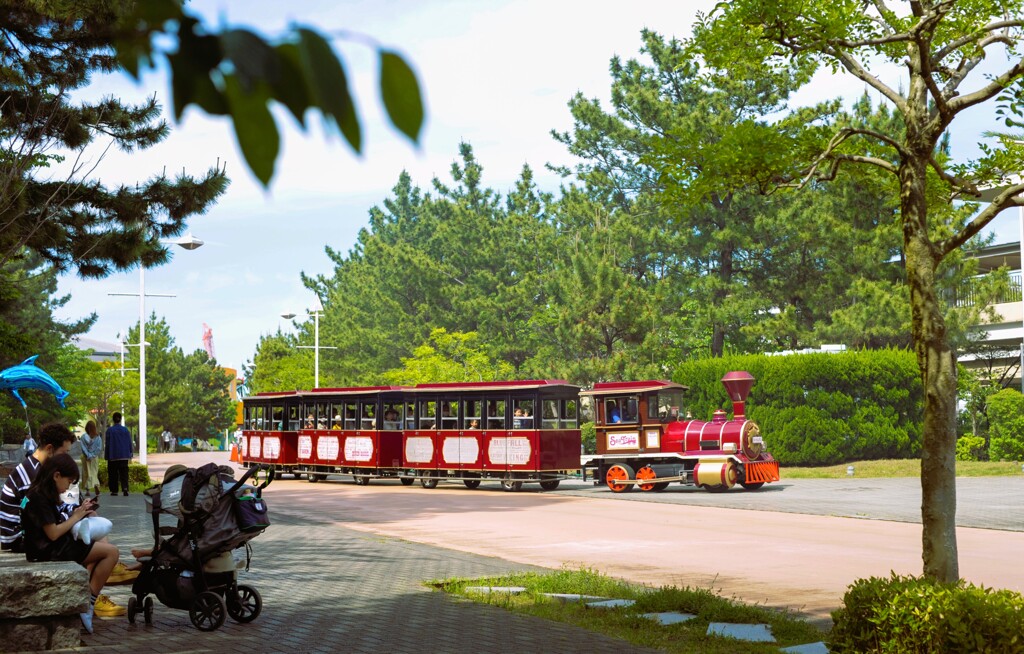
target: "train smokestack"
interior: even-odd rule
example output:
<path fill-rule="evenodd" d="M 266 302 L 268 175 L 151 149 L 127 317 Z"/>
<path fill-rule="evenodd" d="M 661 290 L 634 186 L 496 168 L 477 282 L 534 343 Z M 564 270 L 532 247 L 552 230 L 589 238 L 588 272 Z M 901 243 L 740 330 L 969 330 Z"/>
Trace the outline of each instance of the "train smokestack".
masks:
<path fill-rule="evenodd" d="M 754 377 L 749 372 L 743 371 L 734 371 L 726 374 L 721 381 L 733 403 L 734 419 L 745 419 L 745 401 L 755 381 Z"/>

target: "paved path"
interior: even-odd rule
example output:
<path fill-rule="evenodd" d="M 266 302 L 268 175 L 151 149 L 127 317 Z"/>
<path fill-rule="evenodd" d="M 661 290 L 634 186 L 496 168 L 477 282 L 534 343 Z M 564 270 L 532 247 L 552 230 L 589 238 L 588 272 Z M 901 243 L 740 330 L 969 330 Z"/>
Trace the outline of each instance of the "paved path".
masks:
<path fill-rule="evenodd" d="M 422 654 L 437 652 L 586 652 L 616 654 L 651 651 L 574 627 L 512 614 L 499 608 L 456 600 L 423 586 L 422 581 L 449 577 L 493 575 L 532 568 L 495 558 L 473 555 L 416 543 L 358 532 L 324 519 L 291 517 L 283 507 L 272 507 L 273 527 L 253 541 L 254 557 L 251 572 L 240 572 L 240 581 L 257 587 L 264 600 L 263 613 L 252 623 L 242 626 L 229 619 L 217 632 L 201 633 L 191 625 L 187 612 L 170 609 L 156 602 L 153 625 L 129 625 L 125 617 L 96 621 L 95 635 L 84 635 L 85 652 L 209 652 L 219 654 L 242 651 L 303 653 L 308 652 L 415 652 Z M 151 545 L 151 523 L 140 494 L 127 497 L 102 495 L 102 513 L 115 522 L 111 538 L 126 556 L 130 548 Z M 109 593 L 119 604 L 127 604 L 130 586 L 108 588 Z"/>

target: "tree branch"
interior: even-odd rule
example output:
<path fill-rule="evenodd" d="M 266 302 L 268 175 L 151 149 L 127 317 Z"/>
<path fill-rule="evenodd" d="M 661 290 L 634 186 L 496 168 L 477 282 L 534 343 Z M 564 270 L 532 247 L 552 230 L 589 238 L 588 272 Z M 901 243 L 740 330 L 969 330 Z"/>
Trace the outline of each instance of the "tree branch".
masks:
<path fill-rule="evenodd" d="M 961 246 L 977 234 L 999 213 L 1007 208 L 1015 206 L 1024 206 L 1024 182 L 1006 187 L 1002 192 L 959 233 L 945 240 L 936 243 L 936 247 L 943 257 Z"/>
<path fill-rule="evenodd" d="M 972 93 L 954 98 L 948 105 L 950 111 L 954 114 L 970 107 L 984 102 L 999 94 L 1013 81 L 1024 72 L 1024 57 L 1001 75 L 985 86 Z"/>
<path fill-rule="evenodd" d="M 1024 20 L 1018 19 L 1013 20 L 1006 20 L 990 23 L 970 34 L 964 36 L 951 42 L 936 52 L 932 57 L 934 67 L 938 66 L 943 59 L 963 46 L 976 41 L 985 34 L 1001 29 L 1024 26 Z"/>
<path fill-rule="evenodd" d="M 898 92 L 894 90 L 874 76 L 858 61 L 848 53 L 839 48 L 835 48 L 832 53 L 842 64 L 846 69 L 860 79 L 874 88 L 887 98 L 905 115 L 909 113 L 909 110 L 904 99 Z"/>

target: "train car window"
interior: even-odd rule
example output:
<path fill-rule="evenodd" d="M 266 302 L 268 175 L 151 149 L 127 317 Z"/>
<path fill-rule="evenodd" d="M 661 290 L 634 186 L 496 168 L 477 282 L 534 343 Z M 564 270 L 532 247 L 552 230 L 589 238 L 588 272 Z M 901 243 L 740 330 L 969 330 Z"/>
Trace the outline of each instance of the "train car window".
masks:
<path fill-rule="evenodd" d="M 362 407 L 360 423 L 360 429 L 374 429 L 376 422 L 376 401 L 365 401 L 361 403 Z"/>
<path fill-rule="evenodd" d="M 384 404 L 384 410 L 382 415 L 383 419 L 383 429 L 388 430 L 402 430 L 401 412 L 404 406 L 400 403 L 390 402 Z"/>
<path fill-rule="evenodd" d="M 657 415 L 652 417 L 656 417 L 660 420 L 665 421 L 677 420 L 679 416 L 682 404 L 682 392 L 679 388 L 661 391 L 657 395 Z"/>
<path fill-rule="evenodd" d="M 624 396 L 610 397 L 605 399 L 605 424 L 634 423 L 637 421 L 637 401 L 636 397 Z"/>
<path fill-rule="evenodd" d="M 297 405 L 293 404 L 288 407 L 289 421 L 289 431 L 298 431 L 301 426 L 301 418 L 300 407 Z"/>
<path fill-rule="evenodd" d="M 506 429 L 506 401 L 503 399 L 489 399 L 486 401 L 487 413 L 487 421 L 486 425 L 488 429 Z"/>
<path fill-rule="evenodd" d="M 251 406 L 245 406 L 244 424 L 244 428 L 250 430 L 255 428 L 253 424 L 254 422 L 255 407 Z"/>
<path fill-rule="evenodd" d="M 284 428 L 284 405 L 274 405 L 270 408 L 271 414 L 271 429 L 278 431 L 282 431 Z"/>
<path fill-rule="evenodd" d="M 343 405 L 339 403 L 331 403 L 329 409 L 331 416 L 330 428 L 333 430 L 341 430 L 343 427 Z"/>
<path fill-rule="evenodd" d="M 557 429 L 558 425 L 558 400 L 550 399 L 544 399 L 542 402 L 542 410 L 541 429 Z"/>
<path fill-rule="evenodd" d="M 437 425 L 437 404 L 435 401 L 421 400 L 419 404 L 419 429 L 436 429 Z"/>
<path fill-rule="evenodd" d="M 414 402 L 408 402 L 404 404 L 404 419 L 405 429 L 416 429 L 415 414 L 415 406 Z"/>
<path fill-rule="evenodd" d="M 315 407 L 311 404 L 304 404 L 301 413 L 306 415 L 303 421 L 303 427 L 306 429 L 310 429 L 315 428 L 315 418 L 314 413 Z"/>
<path fill-rule="evenodd" d="M 463 429 L 480 429 L 482 416 L 482 402 L 479 400 L 464 400 L 463 405 Z"/>
<path fill-rule="evenodd" d="M 316 405 L 316 428 L 318 429 L 325 430 L 329 428 L 331 415 L 329 402 L 318 402 Z"/>
<path fill-rule="evenodd" d="M 513 425 L 513 429 L 532 429 L 534 416 L 534 400 L 530 399 L 526 400 L 517 400 L 514 402 Z"/>
<path fill-rule="evenodd" d="M 454 400 L 445 400 L 440 402 L 441 406 L 441 429 L 453 430 L 458 428 L 458 402 Z"/>
<path fill-rule="evenodd" d="M 576 429 L 578 426 L 578 404 L 576 400 L 572 399 L 562 400 L 562 410 L 559 423 L 560 428 L 565 429 Z"/>
<path fill-rule="evenodd" d="M 343 423 L 344 429 L 350 430 L 354 430 L 358 428 L 357 418 L 358 412 L 358 407 L 356 402 L 349 402 L 344 405 L 344 421 Z"/>
<path fill-rule="evenodd" d="M 255 412 L 254 429 L 261 430 L 263 429 L 263 411 L 264 407 L 260 406 L 255 407 Z"/>

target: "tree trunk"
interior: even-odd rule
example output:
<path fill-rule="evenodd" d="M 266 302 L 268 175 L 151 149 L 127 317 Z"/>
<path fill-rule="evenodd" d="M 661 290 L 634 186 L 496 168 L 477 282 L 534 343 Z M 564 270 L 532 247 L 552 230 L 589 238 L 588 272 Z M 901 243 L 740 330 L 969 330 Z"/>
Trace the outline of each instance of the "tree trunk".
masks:
<path fill-rule="evenodd" d="M 937 294 L 936 269 L 940 259 L 928 235 L 926 194 L 926 155 L 904 163 L 900 169 L 901 203 L 907 276 L 911 296 L 913 338 L 924 390 L 924 419 L 921 469 L 924 576 L 945 582 L 959 579 L 957 544 L 955 526 L 956 502 L 955 451 L 956 443 L 956 358 L 949 345 L 942 304 Z"/>

